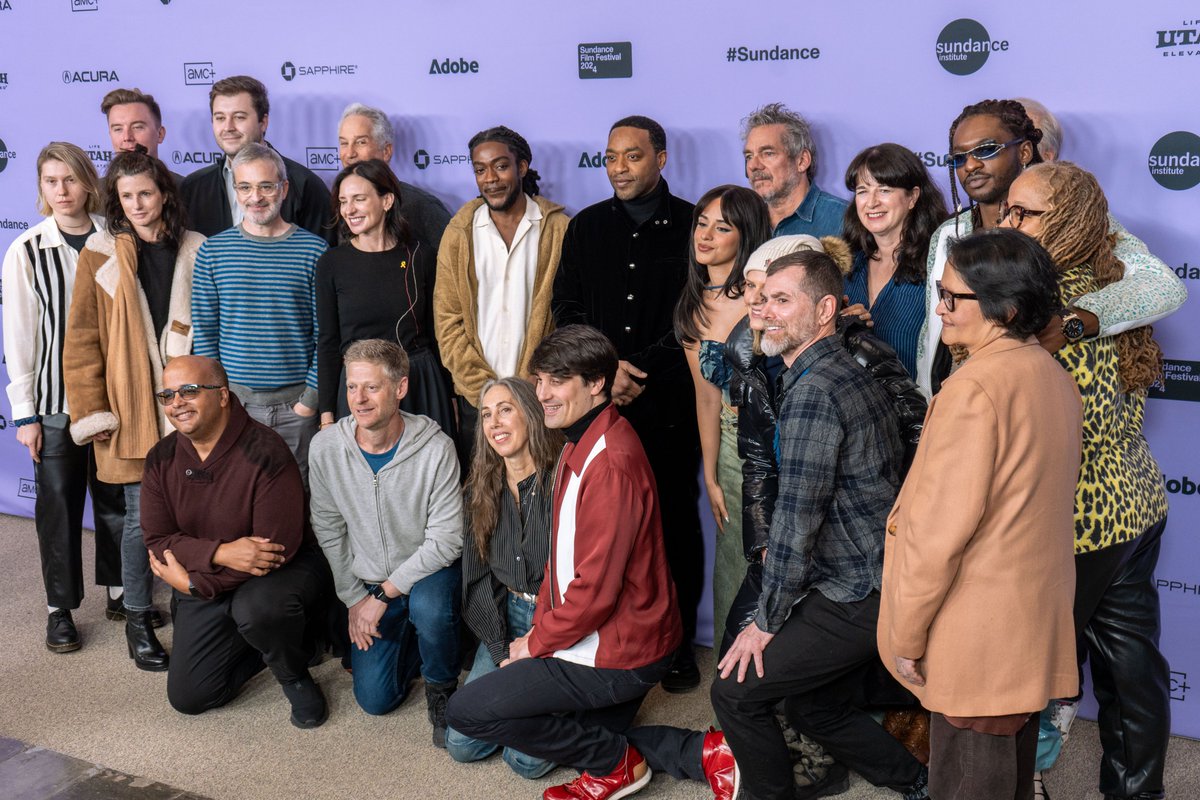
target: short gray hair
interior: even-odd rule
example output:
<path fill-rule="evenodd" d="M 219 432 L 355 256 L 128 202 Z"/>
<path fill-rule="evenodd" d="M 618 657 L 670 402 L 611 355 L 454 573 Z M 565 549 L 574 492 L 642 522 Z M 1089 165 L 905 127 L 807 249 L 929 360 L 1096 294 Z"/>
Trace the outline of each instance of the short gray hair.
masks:
<path fill-rule="evenodd" d="M 235 170 L 239 167 L 254 161 L 268 161 L 274 165 L 280 182 L 288 180 L 286 168 L 282 157 L 271 147 L 263 143 L 249 143 L 239 150 L 233 158 L 231 165 L 231 169 Z"/>
<path fill-rule="evenodd" d="M 778 124 L 785 127 L 784 143 L 791 159 L 798 159 L 803 151 L 807 150 L 810 155 L 810 164 L 806 172 L 809 182 L 813 180 L 816 173 L 817 153 L 810 126 L 805 119 L 782 103 L 770 103 L 755 110 L 741 121 L 741 135 L 743 146 L 752 128 Z"/>
<path fill-rule="evenodd" d="M 1062 155 L 1063 132 L 1059 122 L 1052 112 L 1041 103 L 1030 98 L 1013 98 L 1023 106 L 1036 127 L 1040 129 L 1043 135 L 1036 147 L 1045 161 L 1055 161 L 1060 159 Z"/>
<path fill-rule="evenodd" d="M 339 125 L 351 116 L 362 116 L 370 120 L 372 128 L 372 136 L 378 146 L 384 148 L 390 145 L 394 145 L 395 135 L 394 128 L 387 114 L 381 110 L 356 101 L 347 106 L 342 115 Z"/>

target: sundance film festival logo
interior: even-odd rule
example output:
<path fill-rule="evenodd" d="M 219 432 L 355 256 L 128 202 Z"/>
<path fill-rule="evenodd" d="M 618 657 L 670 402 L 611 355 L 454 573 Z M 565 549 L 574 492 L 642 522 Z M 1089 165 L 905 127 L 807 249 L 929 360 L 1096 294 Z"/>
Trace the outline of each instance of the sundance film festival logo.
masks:
<path fill-rule="evenodd" d="M 1188 131 L 1175 131 L 1164 136 L 1157 141 L 1150 152 L 1148 163 L 1150 173 L 1156 182 L 1165 188 L 1178 191 L 1190 189 L 1200 183 L 1200 137 Z"/>
<path fill-rule="evenodd" d="M 358 64 L 342 64 L 296 65 L 290 61 L 285 61 L 280 68 L 280 72 L 285 81 L 292 81 L 298 77 L 352 76 L 357 74 Z"/>
<path fill-rule="evenodd" d="M 1200 55 L 1200 19 L 1182 20 L 1180 28 L 1157 31 L 1157 39 L 1156 50 L 1163 57 L 1183 57 Z"/>
<path fill-rule="evenodd" d="M 99 11 L 99 0 L 70 0 L 71 10 L 74 12 L 95 11 Z"/>
<path fill-rule="evenodd" d="M 461 154 L 446 154 L 430 153 L 423 149 L 417 149 L 413 155 L 413 163 L 419 170 L 424 170 L 432 166 L 466 165 L 470 162 L 469 155 Z"/>
<path fill-rule="evenodd" d="M 316 171 L 336 171 L 341 169 L 340 160 L 337 147 L 306 147 L 305 163 L 309 169 Z"/>
<path fill-rule="evenodd" d="M 1184 360 L 1164 359 L 1162 372 L 1159 378 L 1148 390 L 1148 396 L 1161 399 L 1188 401 L 1200 401 L 1200 362 Z"/>
<path fill-rule="evenodd" d="M 1181 280 L 1193 280 L 1200 279 L 1200 268 L 1193 266 L 1186 262 L 1179 266 L 1172 269 Z"/>
<path fill-rule="evenodd" d="M 946 71 L 956 75 L 967 75 L 976 72 L 983 67 L 992 52 L 1009 50 L 1009 42 L 1005 40 L 994 40 L 981 23 L 971 19 L 962 18 L 954 21 L 945 26 L 939 34 L 935 48 L 937 60 Z"/>
<path fill-rule="evenodd" d="M 605 43 L 582 43 L 578 45 L 578 74 L 580 79 L 611 79 L 632 77 L 632 42 L 607 42 Z"/>
<path fill-rule="evenodd" d="M 184 79 L 185 85 L 213 85 L 215 78 L 215 70 L 212 62 L 186 62 L 183 64 L 184 72 Z"/>
<path fill-rule="evenodd" d="M 184 151 L 176 150 L 172 152 L 172 160 L 173 164 L 180 165 L 184 164 L 205 165 L 217 163 L 224 154 L 222 151 Z"/>
<path fill-rule="evenodd" d="M 63 84 L 86 83 L 113 83 L 121 81 L 116 70 L 100 69 L 77 70 L 63 69 L 61 77 Z"/>
<path fill-rule="evenodd" d="M 820 49 L 816 47 L 787 47 L 776 45 L 770 48 L 751 48 L 744 46 L 729 46 L 726 51 L 726 62 L 743 62 L 811 60 L 820 59 Z"/>
<path fill-rule="evenodd" d="M 0 139 L 0 172 L 4 171 L 8 165 L 9 160 L 16 157 L 16 152 L 9 150 L 2 139 Z"/>

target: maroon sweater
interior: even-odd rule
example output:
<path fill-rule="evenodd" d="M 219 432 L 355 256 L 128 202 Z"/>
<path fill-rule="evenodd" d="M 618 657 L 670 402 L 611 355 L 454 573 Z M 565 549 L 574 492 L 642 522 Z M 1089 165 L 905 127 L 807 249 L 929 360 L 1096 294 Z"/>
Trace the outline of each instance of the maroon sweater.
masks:
<path fill-rule="evenodd" d="M 259 536 L 284 545 L 285 562 L 290 561 L 305 540 L 307 510 L 299 469 L 289 447 L 273 430 L 251 419 L 235 396 L 230 395 L 230 416 L 227 427 L 206 460 L 201 461 L 191 441 L 174 431 L 164 438 L 146 456 L 141 493 L 141 523 L 145 544 L 161 560 L 163 551 L 169 548 L 187 571 L 198 596 L 211 599 L 253 577 L 248 573 L 214 565 L 212 560 L 218 545 L 247 536 Z"/>

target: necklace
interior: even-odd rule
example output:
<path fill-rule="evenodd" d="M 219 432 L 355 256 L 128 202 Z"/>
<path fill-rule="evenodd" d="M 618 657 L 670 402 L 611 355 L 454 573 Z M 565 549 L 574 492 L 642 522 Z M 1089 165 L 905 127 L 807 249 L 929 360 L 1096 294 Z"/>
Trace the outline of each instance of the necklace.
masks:
<path fill-rule="evenodd" d="M 715 285 L 707 285 L 703 288 L 708 291 L 712 291 L 716 292 L 724 288 L 723 284 L 719 284 Z"/>

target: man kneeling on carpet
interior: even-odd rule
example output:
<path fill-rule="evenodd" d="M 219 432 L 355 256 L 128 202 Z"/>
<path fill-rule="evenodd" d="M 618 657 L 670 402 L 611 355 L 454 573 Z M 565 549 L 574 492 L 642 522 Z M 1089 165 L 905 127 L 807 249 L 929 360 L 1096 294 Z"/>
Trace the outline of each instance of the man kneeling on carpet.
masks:
<path fill-rule="evenodd" d="M 547 427 L 562 430 L 567 438 L 553 489 L 550 551 L 530 632 L 514 640 L 500 669 L 464 685 L 449 702 L 446 718 L 454 730 L 473 738 L 511 748 L 532 757 L 573 767 L 583 772 L 577 780 L 545 790 L 545 800 L 617 798 L 637 792 L 651 780 L 650 752 L 644 757 L 625 735 L 648 691 L 666 675 L 683 635 L 677 601 L 666 558 L 655 481 L 639 438 L 609 399 L 618 364 L 617 350 L 599 330 L 583 325 L 567 325 L 540 342 L 530 359 Z"/>
<path fill-rule="evenodd" d="M 167 682 L 168 702 L 181 713 L 198 714 L 231 701 L 244 683 L 265 667 L 270 668 L 291 704 L 291 723 L 302 728 L 318 727 L 328 718 L 325 698 L 306 668 L 312 651 L 305 638 L 306 622 L 316 609 L 329 581 L 327 565 L 306 527 L 304 493 L 297 464 L 284 440 L 269 428 L 251 419 L 228 387 L 226 372 L 216 360 L 184 355 L 171 360 L 163 370 L 163 390 L 155 393 L 175 431 L 161 440 L 147 455 L 141 493 L 141 524 L 153 572 L 174 588 L 172 603 L 175 631 Z"/>

